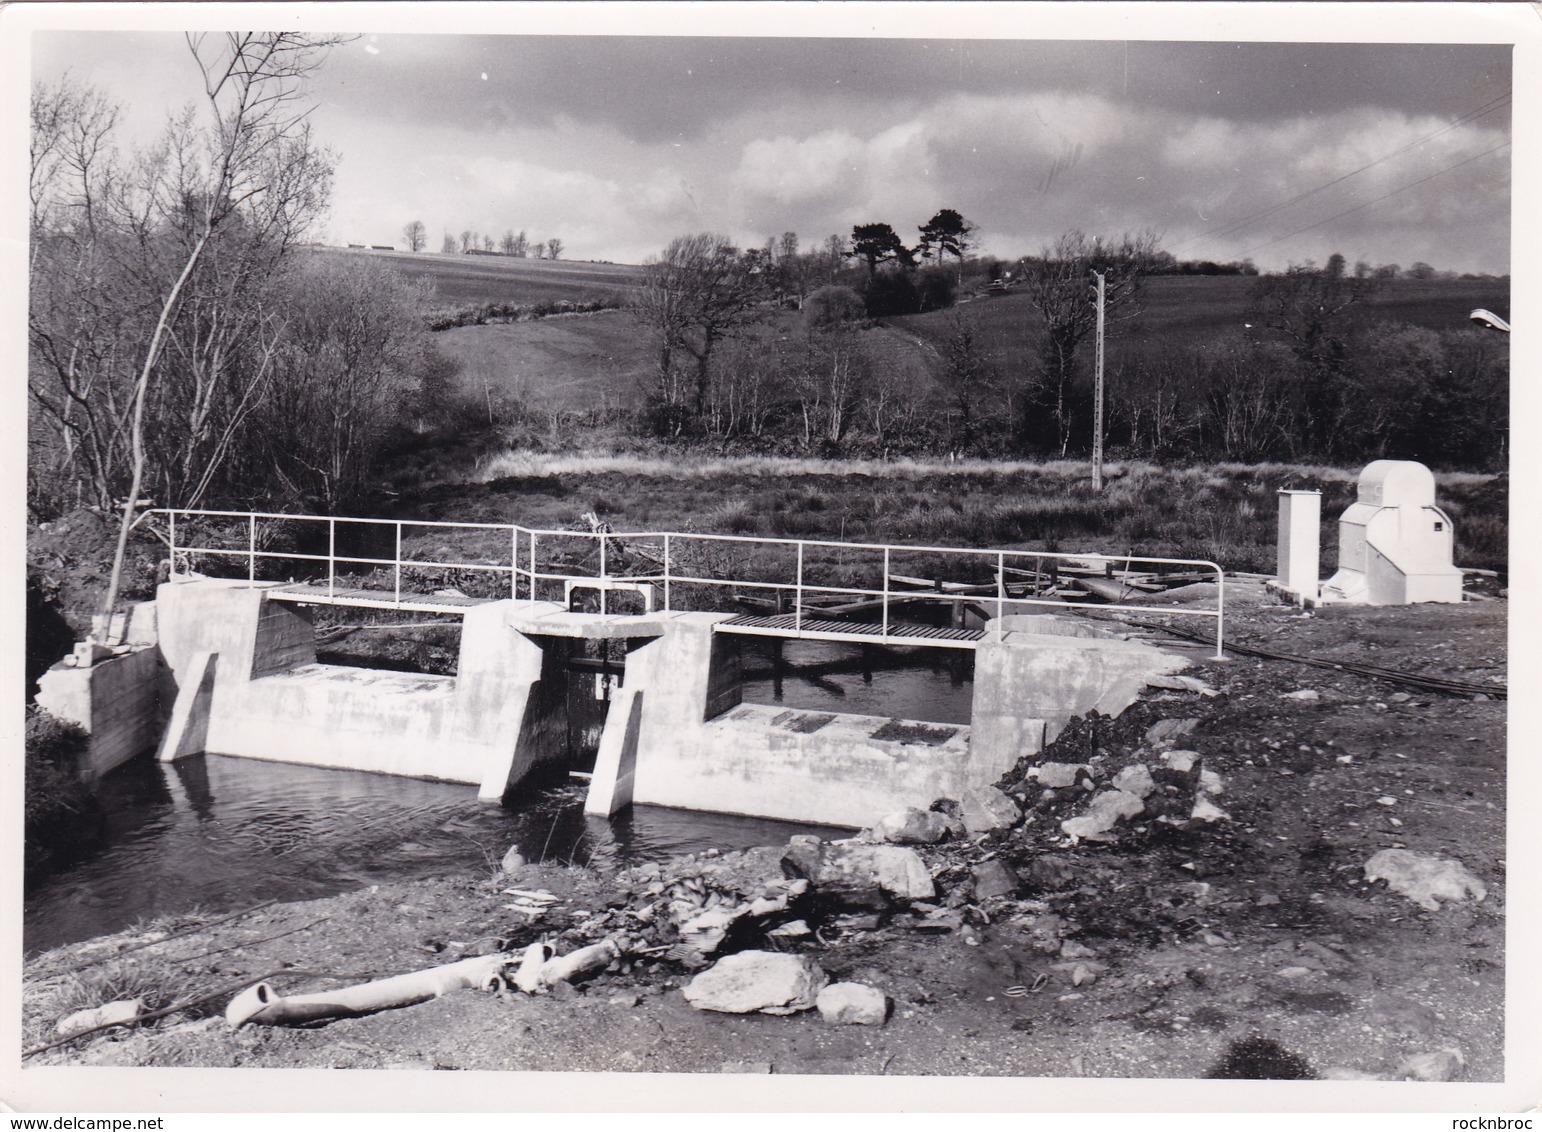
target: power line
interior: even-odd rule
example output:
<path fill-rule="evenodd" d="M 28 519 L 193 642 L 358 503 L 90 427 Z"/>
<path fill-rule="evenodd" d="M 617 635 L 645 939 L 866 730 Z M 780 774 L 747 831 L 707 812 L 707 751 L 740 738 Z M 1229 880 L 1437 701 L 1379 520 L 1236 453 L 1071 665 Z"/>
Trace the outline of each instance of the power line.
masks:
<path fill-rule="evenodd" d="M 1245 256 L 1324 225 L 1418 186 L 1446 173 L 1471 163 L 1510 146 L 1512 142 L 1506 141 L 1488 150 L 1470 157 L 1389 192 L 1339 213 L 1247 249 L 1240 254 Z"/>
<path fill-rule="evenodd" d="M 1175 249 L 1184 247 L 1196 241 L 1217 235 L 1227 235 L 1255 221 L 1263 219 L 1404 153 L 1444 133 L 1489 114 L 1510 104 L 1513 93 L 1508 91 L 1489 102 L 1430 133 L 1417 138 L 1394 150 L 1332 180 L 1265 209 L 1229 222 L 1178 243 Z"/>

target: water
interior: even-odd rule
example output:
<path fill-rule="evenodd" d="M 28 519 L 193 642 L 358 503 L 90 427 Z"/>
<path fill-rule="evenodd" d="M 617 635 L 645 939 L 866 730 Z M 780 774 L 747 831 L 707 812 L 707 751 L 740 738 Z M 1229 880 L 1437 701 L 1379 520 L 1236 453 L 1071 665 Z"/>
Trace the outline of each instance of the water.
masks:
<path fill-rule="evenodd" d="M 607 867 L 718 847 L 728 849 L 783 843 L 795 832 L 831 835 L 829 828 L 637 805 L 609 820 L 582 814 L 586 784 L 564 781 L 529 794 L 517 809 L 479 805 L 474 787 L 209 755 L 167 764 L 139 757 L 105 777 L 98 786 L 104 809 L 100 823 L 45 871 L 29 878 L 24 905 L 24 949 L 29 953 L 120 930 L 142 919 L 189 910 L 234 911 L 270 899 L 286 901 L 323 897 L 381 881 L 493 872 L 507 848 L 517 844 L 527 858 Z"/>
<path fill-rule="evenodd" d="M 781 643 L 781 664 L 776 661 L 777 642 L 772 638 L 744 637 L 744 699 L 749 702 L 775 704 L 804 709 L 901 718 L 936 723 L 968 724 L 970 720 L 974 655 L 973 651 L 931 647 L 864 646 L 792 640 Z"/>
<path fill-rule="evenodd" d="M 492 872 L 509 846 L 518 845 L 525 858 L 612 867 L 716 847 L 724 850 L 783 843 L 796 832 L 832 835 L 830 828 L 637 805 L 609 820 L 582 814 L 586 784 L 564 778 L 544 787 L 522 790 L 516 807 L 480 806 L 474 787 L 209 755 L 165 765 L 142 756 L 107 776 L 97 786 L 104 812 L 46 867 L 27 878 L 23 945 L 29 953 L 119 930 L 142 919 L 189 910 L 235 911 L 269 899 L 288 901 L 323 897 L 381 881 Z M 772 641 L 746 640 L 746 701 L 944 723 L 968 723 L 973 655 L 955 650 L 879 648 L 787 641 L 778 664 Z"/>

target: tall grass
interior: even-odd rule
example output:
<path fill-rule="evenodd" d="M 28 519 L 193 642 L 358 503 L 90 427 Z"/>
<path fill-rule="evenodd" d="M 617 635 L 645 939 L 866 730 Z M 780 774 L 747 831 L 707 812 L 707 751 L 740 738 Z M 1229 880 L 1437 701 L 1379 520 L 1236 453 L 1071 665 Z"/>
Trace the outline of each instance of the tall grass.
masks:
<path fill-rule="evenodd" d="M 1337 518 L 1354 499 L 1358 470 L 1303 464 L 1219 464 L 1169 468 L 1136 460 L 1108 465 L 1104 490 L 1094 491 L 1086 462 L 843 460 L 757 456 L 664 456 L 597 451 L 562 453 L 509 451 L 483 462 L 474 485 L 436 491 L 434 518 L 516 522 L 532 526 L 569 527 L 583 511 L 594 511 L 617 531 L 688 531 L 775 537 L 1211 559 L 1237 571 L 1274 571 L 1278 488 L 1321 490 L 1323 569 L 1330 574 L 1336 565 Z M 1505 568 L 1507 518 L 1502 476 L 1437 475 L 1438 500 L 1454 517 L 1460 565 Z"/>

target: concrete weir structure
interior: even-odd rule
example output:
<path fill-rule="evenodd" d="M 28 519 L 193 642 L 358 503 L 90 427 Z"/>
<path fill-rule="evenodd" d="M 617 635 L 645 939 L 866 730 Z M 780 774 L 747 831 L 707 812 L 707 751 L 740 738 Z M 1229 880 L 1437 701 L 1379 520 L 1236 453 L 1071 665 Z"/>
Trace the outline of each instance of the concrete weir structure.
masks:
<path fill-rule="evenodd" d="M 164 761 L 204 752 L 474 784 L 482 801 L 498 803 L 539 765 L 566 758 L 569 661 L 586 640 L 625 642 L 624 676 L 607 707 L 585 812 L 608 816 L 633 802 L 847 826 L 866 825 L 887 813 L 995 781 L 1021 757 L 1041 750 L 1072 717 L 1092 709 L 1114 715 L 1135 700 L 1147 679 L 1171 673 L 1189 662 L 1148 645 L 1122 639 L 1091 623 L 1052 615 L 1009 615 L 990 621 L 977 647 L 971 724 L 949 725 L 806 711 L 742 702 L 742 637 L 724 629 L 729 614 L 669 611 L 609 615 L 569 611 L 559 603 L 506 598 L 465 607 L 457 676 L 423 675 L 317 664 L 311 607 L 265 583 L 200 579 L 163 584 L 156 601 L 162 680 L 145 679 L 142 696 L 170 707 L 158 754 Z M 92 670 L 60 670 L 58 681 L 92 682 Z"/>

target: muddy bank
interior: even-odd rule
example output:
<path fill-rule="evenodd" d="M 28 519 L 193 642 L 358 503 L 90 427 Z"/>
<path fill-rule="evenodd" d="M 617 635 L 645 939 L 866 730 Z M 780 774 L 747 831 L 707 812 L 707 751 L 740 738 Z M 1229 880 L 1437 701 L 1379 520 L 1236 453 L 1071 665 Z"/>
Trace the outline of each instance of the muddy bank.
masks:
<path fill-rule="evenodd" d="M 809 856 L 844 852 L 804 842 L 612 871 L 523 865 L 507 872 L 384 885 L 321 901 L 269 906 L 221 923 L 167 922 L 151 933 L 129 933 L 40 954 L 27 965 L 24 1045 L 45 1045 L 64 1014 L 117 998 L 140 998 L 152 1011 L 262 977 L 281 994 L 309 992 L 485 954 L 507 954 L 512 968 L 530 944 L 546 939 L 560 954 L 609 939 L 619 954 L 593 977 L 540 992 L 460 990 L 420 1004 L 306 1028 L 226 1025 L 226 992 L 136 1030 L 113 1029 L 31 1056 L 29 1064 L 993 1075 L 1182 1078 L 1220 1075 L 1498 1081 L 1503 1069 L 1505 703 L 1412 690 L 1384 680 L 1278 661 L 1234 660 L 1190 669 L 1207 687 L 1154 689 L 1121 718 L 1081 720 L 1044 756 L 1054 772 L 1023 765 L 1003 779 L 995 829 L 963 811 L 974 830 L 900 848 L 920 859 L 930 894 L 839 881 Z M 1228 619 L 1239 639 L 1298 654 L 1493 682 L 1504 679 L 1504 603 L 1301 613 L 1257 599 Z M 882 1024 L 836 1024 L 813 1008 L 783 1015 L 718 1013 L 693 1007 L 682 990 L 727 954 L 752 950 L 797 956 L 827 980 L 875 987 L 889 1002 Z M 1375 855 L 1395 849 L 1460 863 L 1479 887 L 1419 902 L 1366 873 Z M 759 899 L 773 904 L 801 879 L 810 883 L 781 907 L 732 921 L 717 942 L 704 929 Z"/>

